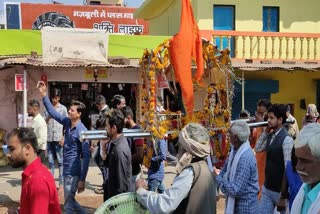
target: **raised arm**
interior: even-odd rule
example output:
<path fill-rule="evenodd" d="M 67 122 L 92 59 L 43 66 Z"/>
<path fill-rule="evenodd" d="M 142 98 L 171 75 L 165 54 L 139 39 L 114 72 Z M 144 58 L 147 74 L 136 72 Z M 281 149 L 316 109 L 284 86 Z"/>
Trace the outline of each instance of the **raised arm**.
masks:
<path fill-rule="evenodd" d="M 67 117 L 64 116 L 59 113 L 55 110 L 48 97 L 46 96 L 47 92 L 47 88 L 44 82 L 43 81 L 39 81 L 38 86 L 37 86 L 39 90 L 41 97 L 43 101 L 43 103 L 47 111 L 51 116 L 53 118 L 57 121 L 63 125 L 66 125 L 64 124 Z"/>
<path fill-rule="evenodd" d="M 53 119 L 54 119 L 58 122 L 63 125 L 65 125 L 65 120 L 68 118 L 62 115 L 58 112 L 55 110 L 48 97 L 46 96 L 45 96 L 41 99 L 43 99 L 43 103 L 47 111 Z"/>

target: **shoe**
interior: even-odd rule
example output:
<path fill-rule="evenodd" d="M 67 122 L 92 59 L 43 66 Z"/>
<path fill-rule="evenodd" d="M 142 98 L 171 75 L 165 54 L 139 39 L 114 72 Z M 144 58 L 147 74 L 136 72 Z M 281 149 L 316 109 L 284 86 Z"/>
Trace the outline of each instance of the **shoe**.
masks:
<path fill-rule="evenodd" d="M 98 187 L 100 188 L 97 188 L 93 191 L 97 194 L 104 194 L 104 191 L 102 187 Z"/>

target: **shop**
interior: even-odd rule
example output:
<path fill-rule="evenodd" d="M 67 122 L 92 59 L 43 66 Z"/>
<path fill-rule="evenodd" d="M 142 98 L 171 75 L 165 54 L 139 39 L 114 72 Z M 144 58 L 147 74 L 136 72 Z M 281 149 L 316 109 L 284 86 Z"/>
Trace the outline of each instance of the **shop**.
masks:
<path fill-rule="evenodd" d="M 25 68 L 27 75 L 27 100 L 34 99 L 40 100 L 38 89 L 36 88 L 37 82 L 41 80 L 47 82 L 48 86 L 48 95 L 52 94 L 55 88 L 62 90 L 61 103 L 69 107 L 71 100 L 79 100 L 86 104 L 87 110 L 82 119 L 86 126 L 90 129 L 90 115 L 98 112 L 94 103 L 95 99 L 98 95 L 102 95 L 106 97 L 107 103 L 111 107 L 111 100 L 116 93 L 125 96 L 127 105 L 131 107 L 135 110 L 136 108 L 139 78 L 139 72 L 138 65 L 134 65 L 135 61 L 130 65 L 117 65 L 113 64 L 99 65 L 52 65 L 39 63 L 39 59 L 33 62 L 26 58 L 16 58 L 18 57 L 5 60 L 6 67 L 2 68 L 3 72 L 0 72 L 0 80 L 2 83 L 0 86 L 0 110 L 3 116 L 0 120 L 0 127 L 6 130 L 10 130 L 18 125 L 18 115 L 23 113 L 23 91 L 15 91 L 15 74 L 22 74 Z M 41 112 L 44 112 L 44 108 L 41 104 Z"/>

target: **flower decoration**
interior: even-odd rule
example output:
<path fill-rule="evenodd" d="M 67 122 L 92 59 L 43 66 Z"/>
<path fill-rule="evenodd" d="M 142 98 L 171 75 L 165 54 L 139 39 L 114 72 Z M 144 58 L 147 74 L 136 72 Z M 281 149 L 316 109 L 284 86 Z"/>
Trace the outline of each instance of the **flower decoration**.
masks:
<path fill-rule="evenodd" d="M 207 96 L 204 100 L 203 109 L 194 113 L 192 118 L 181 117 L 181 112 L 171 112 L 167 110 L 164 113 L 165 117 L 158 115 L 156 111 L 157 81 L 157 75 L 161 75 L 166 76 L 169 69 L 171 71 L 170 65 L 169 40 L 166 40 L 154 49 L 150 50 L 145 49 L 140 60 L 141 75 L 140 100 L 140 123 L 142 128 L 151 132 L 154 139 L 162 139 L 166 137 L 166 133 L 170 130 L 169 138 L 172 139 L 179 137 L 179 130 L 187 124 L 191 122 L 199 123 L 206 127 L 212 140 L 212 145 L 215 157 L 220 160 L 226 157 L 230 148 L 230 144 L 226 136 L 226 132 L 230 126 L 231 114 L 231 109 L 230 105 L 233 91 L 230 83 L 232 75 L 226 75 L 226 81 L 227 85 L 211 83 L 207 89 Z M 217 47 L 208 42 L 203 47 L 203 55 L 207 70 L 214 67 L 220 68 L 223 65 L 218 55 L 221 54 Z M 227 52 L 223 52 L 223 57 L 228 58 Z"/>

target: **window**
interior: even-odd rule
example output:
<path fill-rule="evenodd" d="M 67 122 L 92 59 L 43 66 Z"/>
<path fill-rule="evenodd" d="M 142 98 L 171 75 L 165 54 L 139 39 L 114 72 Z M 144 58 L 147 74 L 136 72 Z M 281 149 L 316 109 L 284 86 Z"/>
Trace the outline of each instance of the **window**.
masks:
<path fill-rule="evenodd" d="M 213 5 L 213 26 L 214 30 L 227 30 L 232 31 L 230 30 L 235 30 L 235 6 L 233 5 Z M 229 48 L 231 55 L 231 57 L 234 57 L 234 46 L 235 42 L 234 41 L 234 37 L 231 38 L 230 43 L 230 48 L 229 45 L 228 38 L 225 37 L 220 40 L 220 38 L 216 38 L 215 42 L 219 49 L 223 50 L 221 49 Z"/>
<path fill-rule="evenodd" d="M 263 9 L 263 31 L 266 32 L 279 32 L 279 7 L 274 7 L 264 6 Z"/>

